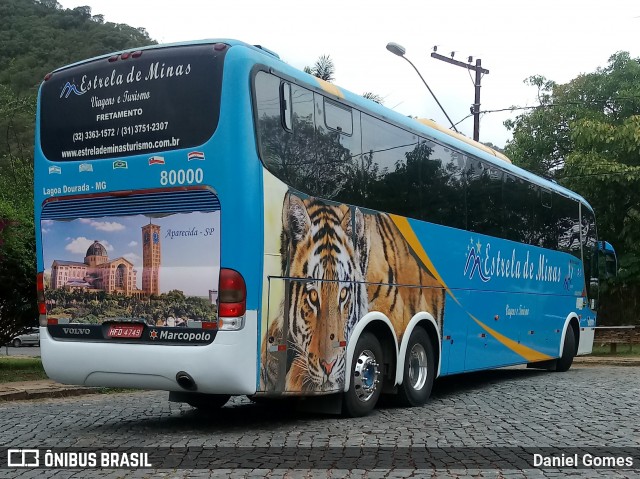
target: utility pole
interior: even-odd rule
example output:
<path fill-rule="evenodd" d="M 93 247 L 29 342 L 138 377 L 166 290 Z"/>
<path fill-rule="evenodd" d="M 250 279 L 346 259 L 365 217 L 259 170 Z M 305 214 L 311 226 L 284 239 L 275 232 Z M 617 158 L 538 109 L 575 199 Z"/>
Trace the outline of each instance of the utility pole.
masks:
<path fill-rule="evenodd" d="M 475 89 L 475 94 L 474 103 L 471 109 L 471 112 L 474 117 L 474 127 L 473 138 L 475 141 L 479 141 L 479 125 L 480 103 L 480 97 L 481 79 L 483 74 L 489 74 L 489 70 L 483 69 L 481 65 L 481 59 L 476 59 L 475 65 L 471 65 L 472 57 L 469 57 L 469 63 L 466 63 L 453 59 L 454 53 L 452 51 L 451 58 L 441 55 L 435 52 L 435 46 L 434 48 L 434 52 L 431 53 L 431 57 L 451 64 L 457 66 L 462 67 L 468 70 L 473 70 L 475 73 L 475 79 L 474 83 Z"/>

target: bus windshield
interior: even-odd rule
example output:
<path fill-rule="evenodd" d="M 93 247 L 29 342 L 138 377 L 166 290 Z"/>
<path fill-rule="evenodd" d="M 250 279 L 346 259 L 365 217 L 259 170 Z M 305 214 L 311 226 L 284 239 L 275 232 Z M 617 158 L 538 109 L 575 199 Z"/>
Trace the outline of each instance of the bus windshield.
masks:
<path fill-rule="evenodd" d="M 212 44 L 150 49 L 113 55 L 78 64 L 55 72 L 44 82 L 41 93 L 40 142 L 45 157 L 52 161 L 85 160 L 136 155 L 201 145 L 213 135 L 218 121 L 223 58 L 224 52 L 217 51 Z"/>

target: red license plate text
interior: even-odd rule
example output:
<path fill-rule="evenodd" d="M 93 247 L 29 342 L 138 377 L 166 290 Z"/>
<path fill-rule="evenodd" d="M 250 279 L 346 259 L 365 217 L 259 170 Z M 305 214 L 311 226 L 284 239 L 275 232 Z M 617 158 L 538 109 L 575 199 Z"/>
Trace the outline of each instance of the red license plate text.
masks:
<path fill-rule="evenodd" d="M 107 334 L 108 338 L 140 338 L 142 334 L 143 330 L 143 324 L 119 324 L 117 325 L 110 325 Z"/>

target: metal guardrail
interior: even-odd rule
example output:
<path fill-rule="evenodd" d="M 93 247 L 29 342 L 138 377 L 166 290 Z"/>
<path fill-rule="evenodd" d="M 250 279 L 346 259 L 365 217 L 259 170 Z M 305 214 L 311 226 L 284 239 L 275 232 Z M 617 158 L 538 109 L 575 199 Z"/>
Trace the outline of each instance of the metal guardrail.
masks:
<path fill-rule="evenodd" d="M 595 329 L 633 329 L 637 327 L 633 325 L 632 325 L 628 326 L 596 326 Z"/>

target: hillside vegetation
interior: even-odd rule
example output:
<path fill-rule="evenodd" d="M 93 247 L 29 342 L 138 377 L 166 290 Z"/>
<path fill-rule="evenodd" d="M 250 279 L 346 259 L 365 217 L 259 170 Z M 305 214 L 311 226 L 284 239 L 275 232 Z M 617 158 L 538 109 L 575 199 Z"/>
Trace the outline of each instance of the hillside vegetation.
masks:
<path fill-rule="evenodd" d="M 37 317 L 35 298 L 36 278 L 35 251 L 35 233 L 33 223 L 33 146 L 36 97 L 39 84 L 47 73 L 61 66 L 98 55 L 155 43 L 144 29 L 105 21 L 102 15 L 93 15 L 89 6 L 64 9 L 54 0 L 1 0 L 0 6 L 0 345 L 25 326 L 33 325 Z"/>

